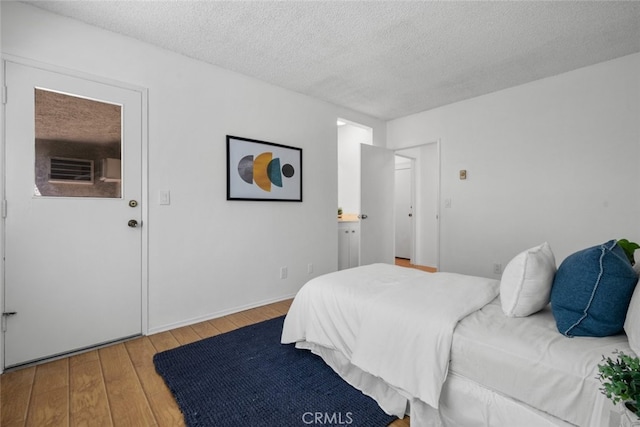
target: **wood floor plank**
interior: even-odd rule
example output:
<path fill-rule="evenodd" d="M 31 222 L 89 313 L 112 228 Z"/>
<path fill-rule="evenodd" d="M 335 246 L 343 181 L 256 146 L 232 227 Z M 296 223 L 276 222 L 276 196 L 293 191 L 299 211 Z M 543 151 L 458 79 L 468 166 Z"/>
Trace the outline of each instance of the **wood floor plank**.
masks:
<path fill-rule="evenodd" d="M 437 272 L 437 268 L 427 266 L 412 264 L 411 265 L 410 260 L 401 258 L 395 258 L 395 265 L 401 266 L 403 267 L 412 268 L 424 271 L 434 273 L 432 272 Z"/>
<path fill-rule="evenodd" d="M 137 375 L 139 379 L 154 416 L 159 426 L 184 426 L 183 415 L 161 376 L 157 374 L 153 361 L 153 356 L 157 352 L 149 337 L 144 337 L 124 343 L 128 352 Z"/>
<path fill-rule="evenodd" d="M 281 310 L 277 309 L 277 307 L 275 304 L 272 304 L 259 308 L 261 312 L 263 312 L 267 318 L 268 319 L 270 319 L 281 316 L 285 313 L 281 313 Z"/>
<path fill-rule="evenodd" d="M 69 400 L 68 387 L 64 386 L 54 389 L 50 389 L 33 395 L 29 407 L 26 425 L 27 427 L 58 426 L 69 426 Z"/>
<path fill-rule="evenodd" d="M 161 352 L 167 350 L 180 346 L 180 344 L 171 333 L 170 331 L 166 331 L 160 333 L 149 336 L 149 339 L 155 348 L 157 352 Z"/>
<path fill-rule="evenodd" d="M 70 363 L 70 382 L 69 387 L 70 403 L 70 426 L 90 426 L 92 425 L 108 427 L 113 425 L 101 365 L 96 353 L 96 358 L 87 360 L 83 363 Z"/>
<path fill-rule="evenodd" d="M 180 328 L 174 329 L 170 331 L 171 333 L 181 345 L 189 344 L 190 343 L 201 340 L 200 336 L 189 326 L 185 326 Z"/>
<path fill-rule="evenodd" d="M 293 300 L 292 299 L 288 299 L 271 304 L 271 307 L 278 311 L 281 315 L 286 315 L 288 312 L 290 307 Z"/>
<path fill-rule="evenodd" d="M 4 426 L 11 425 L 24 425 L 27 415 L 36 368 L 34 366 L 3 374 L 2 377 L 2 389 L 0 398 L 3 404 L 0 408 L 0 425 Z"/>
<path fill-rule="evenodd" d="M 160 392 L 169 392 L 162 378 L 157 373 L 153 361 L 153 357 L 156 352 L 155 348 L 147 336 L 142 338 L 128 342 L 125 345 L 128 351 L 136 373 L 147 397 L 149 397 Z"/>
<path fill-rule="evenodd" d="M 227 316 L 214 319 L 207 321 L 211 324 L 222 333 L 226 333 L 239 328 L 236 324 L 229 320 Z"/>
<path fill-rule="evenodd" d="M 410 427 L 410 420 L 408 416 L 402 419 L 398 419 L 389 424 L 389 427 Z"/>
<path fill-rule="evenodd" d="M 258 308 L 251 309 L 243 311 L 240 313 L 253 323 L 257 323 L 268 320 L 272 317 L 268 316 L 262 308 L 258 307 Z"/>
<path fill-rule="evenodd" d="M 69 371 L 69 358 L 65 358 L 37 365 L 35 375 L 32 394 L 38 394 L 48 392 L 48 391 L 62 387 L 68 387 Z"/>
<path fill-rule="evenodd" d="M 115 426 L 128 426 L 132 425 L 147 426 L 157 425 L 154 417 L 134 368 L 124 344 L 120 343 L 99 350 L 100 359 L 112 417 Z"/>
<path fill-rule="evenodd" d="M 159 426 L 163 426 L 180 427 L 185 426 L 184 418 L 172 394 L 167 388 L 165 392 L 160 392 L 153 395 L 148 398 L 153 412 Z"/>
<path fill-rule="evenodd" d="M 124 343 L 130 358 L 134 366 L 134 367 L 141 366 L 153 365 L 152 361 L 153 357 L 157 352 L 149 337 L 141 337 Z"/>
<path fill-rule="evenodd" d="M 136 373 L 147 397 L 148 398 L 156 394 L 161 393 L 170 392 L 165 383 L 162 377 L 158 375 L 152 363 L 148 366 L 141 366 L 135 367 Z"/>
<path fill-rule="evenodd" d="M 2 393 L 8 393 L 14 390 L 13 388 L 25 386 L 32 387 L 35 376 L 36 368 L 35 366 L 25 368 L 19 369 L 15 371 L 8 372 L 2 375 L 2 387 L 3 385 Z"/>
<path fill-rule="evenodd" d="M 139 382 L 135 379 L 130 377 L 120 379 L 111 381 L 105 378 L 108 398 L 114 426 L 153 426 L 157 425 L 151 409 L 142 389 Z"/>
<path fill-rule="evenodd" d="M 222 332 L 214 326 L 209 321 L 206 321 L 191 325 L 192 329 L 199 335 L 201 339 L 207 338 L 221 334 Z"/>
<path fill-rule="evenodd" d="M 254 322 L 241 312 L 236 313 L 225 316 L 225 317 L 239 328 L 253 324 Z"/>
<path fill-rule="evenodd" d="M 111 346 L 102 348 L 98 350 L 101 366 L 105 380 L 112 381 L 129 377 L 132 372 L 132 363 L 125 346 L 122 342 Z"/>
<path fill-rule="evenodd" d="M 99 361 L 99 356 L 97 350 L 90 351 L 71 356 L 70 356 L 69 360 L 70 368 L 77 364 L 81 364 L 90 361 Z"/>

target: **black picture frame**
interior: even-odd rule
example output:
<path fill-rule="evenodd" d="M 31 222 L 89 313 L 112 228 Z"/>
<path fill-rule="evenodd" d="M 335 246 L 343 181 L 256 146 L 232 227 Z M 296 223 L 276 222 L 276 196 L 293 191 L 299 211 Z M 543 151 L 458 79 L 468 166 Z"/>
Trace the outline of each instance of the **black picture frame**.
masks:
<path fill-rule="evenodd" d="M 227 181 L 227 200 L 252 201 L 279 201 L 302 202 L 302 149 L 275 143 L 229 135 L 226 137 Z"/>

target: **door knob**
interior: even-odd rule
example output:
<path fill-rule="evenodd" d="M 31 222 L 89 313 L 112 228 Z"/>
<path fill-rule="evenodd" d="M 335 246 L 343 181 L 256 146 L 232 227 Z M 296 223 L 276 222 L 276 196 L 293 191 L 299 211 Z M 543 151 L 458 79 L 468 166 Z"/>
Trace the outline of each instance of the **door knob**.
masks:
<path fill-rule="evenodd" d="M 128 221 L 128 226 L 134 228 L 138 226 L 138 224 L 137 220 L 133 219 L 132 219 Z"/>
<path fill-rule="evenodd" d="M 368 215 L 364 214 L 360 214 L 362 215 L 359 215 L 360 219 L 364 219 L 363 220 L 368 218 Z"/>

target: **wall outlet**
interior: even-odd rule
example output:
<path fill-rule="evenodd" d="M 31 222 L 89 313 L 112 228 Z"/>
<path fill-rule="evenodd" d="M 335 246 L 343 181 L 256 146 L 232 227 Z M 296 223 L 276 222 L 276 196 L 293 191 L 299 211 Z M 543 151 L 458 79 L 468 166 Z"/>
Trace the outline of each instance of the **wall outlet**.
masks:
<path fill-rule="evenodd" d="M 493 266 L 493 273 L 497 275 L 503 274 L 502 273 L 502 264 L 498 263 L 494 263 Z"/>
<path fill-rule="evenodd" d="M 307 267 L 307 274 L 312 274 L 313 272 L 313 264 L 311 263 L 309 263 Z"/>
<path fill-rule="evenodd" d="M 286 266 L 280 268 L 280 279 L 286 279 L 288 274 L 288 270 Z"/>

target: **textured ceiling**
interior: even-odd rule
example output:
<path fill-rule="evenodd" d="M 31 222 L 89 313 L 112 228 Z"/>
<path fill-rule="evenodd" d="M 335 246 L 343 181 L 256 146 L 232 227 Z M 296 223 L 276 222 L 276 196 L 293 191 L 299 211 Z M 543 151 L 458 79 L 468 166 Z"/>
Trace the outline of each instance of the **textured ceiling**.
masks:
<path fill-rule="evenodd" d="M 595 1 L 491 2 L 317 1 L 287 2 L 195 1 L 28 1 L 35 6 L 122 34 L 295 91 L 383 119 L 392 119 L 640 51 L 640 2 Z"/>

